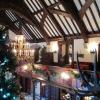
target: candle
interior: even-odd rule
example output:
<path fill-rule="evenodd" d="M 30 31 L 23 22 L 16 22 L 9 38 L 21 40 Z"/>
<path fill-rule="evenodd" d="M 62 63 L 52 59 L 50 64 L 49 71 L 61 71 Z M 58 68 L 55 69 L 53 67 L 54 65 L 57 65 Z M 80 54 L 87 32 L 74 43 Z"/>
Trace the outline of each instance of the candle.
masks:
<path fill-rule="evenodd" d="M 18 38 L 16 37 L 15 36 L 15 41 L 18 42 Z"/>
<path fill-rule="evenodd" d="M 19 55 L 21 56 L 22 51 L 20 49 Z"/>

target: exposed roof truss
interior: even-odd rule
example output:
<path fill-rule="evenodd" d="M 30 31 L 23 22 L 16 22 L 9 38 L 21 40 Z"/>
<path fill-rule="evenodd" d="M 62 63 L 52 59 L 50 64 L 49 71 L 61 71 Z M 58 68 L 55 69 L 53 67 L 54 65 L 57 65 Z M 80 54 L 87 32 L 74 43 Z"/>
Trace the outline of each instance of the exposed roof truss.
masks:
<path fill-rule="evenodd" d="M 11 28 L 16 33 L 20 33 L 22 32 L 29 41 L 37 42 L 42 40 L 48 42 L 56 38 L 57 39 L 61 38 L 62 40 L 66 41 L 67 36 L 68 37 L 72 38 L 84 37 L 82 38 L 87 39 L 89 35 L 98 33 L 100 29 L 100 1 L 98 0 L 20 0 L 22 1 L 18 0 L 14 1 L 15 0 L 9 0 L 9 2 L 6 0 L 1 0 L 0 3 L 0 11 L 1 9 L 0 15 L 2 11 L 3 12 L 3 16 L 6 18 L 5 22 L 3 18 L 1 18 L 3 21 L 0 20 L 1 23 L 5 23 L 7 28 L 5 29 Z"/>

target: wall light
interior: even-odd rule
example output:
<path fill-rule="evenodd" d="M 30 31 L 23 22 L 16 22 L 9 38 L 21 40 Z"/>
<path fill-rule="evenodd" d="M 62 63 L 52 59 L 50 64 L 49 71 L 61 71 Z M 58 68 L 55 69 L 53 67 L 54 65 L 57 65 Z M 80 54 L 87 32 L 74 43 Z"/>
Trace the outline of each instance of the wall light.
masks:
<path fill-rule="evenodd" d="M 69 57 L 69 62 L 70 66 L 72 63 L 72 59 L 73 58 Z"/>
<path fill-rule="evenodd" d="M 42 85 L 43 86 L 45 86 L 47 84 L 43 82 Z"/>
<path fill-rule="evenodd" d="M 87 96 L 83 98 L 86 100 L 92 100 L 92 98 Z"/>
<path fill-rule="evenodd" d="M 44 79 L 42 77 L 38 77 L 38 79 L 43 81 Z"/>
<path fill-rule="evenodd" d="M 26 71 L 28 68 L 28 66 L 26 65 L 23 66 L 23 71 Z"/>
<path fill-rule="evenodd" d="M 91 53 L 93 53 L 98 50 L 98 44 L 95 42 L 91 42 L 93 43 L 89 43 L 88 47 L 88 51 Z"/>
<path fill-rule="evenodd" d="M 69 74 L 68 73 L 62 72 L 61 74 L 61 78 L 63 79 L 67 79 L 66 80 L 70 78 Z"/>

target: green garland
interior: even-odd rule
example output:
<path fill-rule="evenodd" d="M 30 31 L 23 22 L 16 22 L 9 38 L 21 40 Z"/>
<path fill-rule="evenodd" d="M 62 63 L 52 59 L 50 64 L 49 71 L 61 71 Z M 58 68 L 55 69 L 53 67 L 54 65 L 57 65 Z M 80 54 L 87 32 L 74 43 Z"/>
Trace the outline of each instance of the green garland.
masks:
<path fill-rule="evenodd" d="M 79 78 L 81 76 L 77 73 L 75 73 L 72 71 L 69 72 L 75 77 L 73 78 Z"/>
<path fill-rule="evenodd" d="M 46 75 L 46 72 L 40 69 L 38 69 L 34 68 L 33 70 L 33 74 L 34 73 L 42 75 Z"/>

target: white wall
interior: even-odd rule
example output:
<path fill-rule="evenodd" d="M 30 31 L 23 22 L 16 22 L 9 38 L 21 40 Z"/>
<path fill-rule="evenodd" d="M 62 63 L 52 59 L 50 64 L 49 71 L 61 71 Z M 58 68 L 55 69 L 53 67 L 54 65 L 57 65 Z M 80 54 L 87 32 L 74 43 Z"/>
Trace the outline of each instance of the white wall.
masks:
<path fill-rule="evenodd" d="M 8 30 L 9 34 L 9 39 L 13 41 L 15 40 L 16 34 L 10 30 Z"/>
<path fill-rule="evenodd" d="M 74 42 L 74 59 L 76 62 L 76 56 L 77 52 L 80 53 L 84 54 L 84 58 L 79 58 L 80 61 L 87 62 L 93 62 L 94 56 L 90 54 L 90 52 L 89 47 L 93 48 L 94 44 L 93 46 L 94 42 L 96 46 L 97 45 L 100 43 L 100 37 L 95 37 L 97 38 L 89 38 L 89 40 L 87 44 L 87 48 L 85 48 L 84 41 L 83 39 L 75 39 Z M 97 50 L 99 49 L 97 48 L 96 48 Z M 90 45 L 91 44 L 93 45 Z"/>
<path fill-rule="evenodd" d="M 90 53 L 88 49 L 89 45 L 89 44 L 94 42 L 97 43 L 97 46 L 100 42 L 100 37 L 95 37 L 97 38 L 89 38 L 88 45 L 87 43 L 87 48 L 84 47 L 84 40 L 82 39 L 75 39 L 74 42 L 74 61 L 76 61 L 76 56 L 77 52 L 83 54 L 84 54 L 84 58 L 79 58 L 80 61 L 85 62 L 93 62 L 93 57 Z M 33 43 L 32 42 L 31 47 L 34 48 L 40 47 L 47 46 L 47 51 L 50 51 L 50 47 L 51 48 L 53 44 L 52 43 L 54 42 L 50 42 L 50 45 L 47 45 L 46 42 L 41 42 L 43 43 L 35 43 L 37 44 Z M 12 40 L 16 39 L 13 37 L 17 36 L 10 30 L 9 31 L 9 38 Z M 54 62 L 58 62 L 58 52 L 57 52 L 55 53 L 54 54 Z M 65 49 L 62 50 L 62 55 L 64 55 L 65 51 L 64 52 Z M 63 48 L 65 48 L 64 45 Z M 56 46 L 55 49 L 57 49 Z M 92 44 L 91 47 L 93 46 Z"/>

